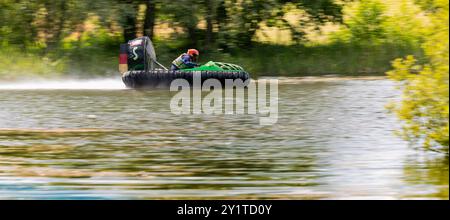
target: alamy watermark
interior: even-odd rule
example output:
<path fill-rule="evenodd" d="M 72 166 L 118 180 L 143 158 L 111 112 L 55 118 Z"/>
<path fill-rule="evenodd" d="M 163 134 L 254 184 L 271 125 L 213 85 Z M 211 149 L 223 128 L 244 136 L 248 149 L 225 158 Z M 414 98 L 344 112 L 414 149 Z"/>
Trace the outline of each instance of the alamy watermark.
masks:
<path fill-rule="evenodd" d="M 209 115 L 213 114 L 218 115 L 222 114 L 229 115 L 243 115 L 247 114 L 254 115 L 259 114 L 259 124 L 264 126 L 276 124 L 278 120 L 278 79 L 262 79 L 255 81 L 250 79 L 246 81 L 239 79 L 226 79 L 224 86 L 218 79 L 207 79 L 202 84 L 201 75 L 193 73 L 192 85 L 186 79 L 177 79 L 173 80 L 170 87 L 170 91 L 178 93 L 173 96 L 170 102 L 170 108 L 172 113 L 177 115 L 186 114 L 205 114 Z M 204 95 L 206 91 L 208 94 Z"/>

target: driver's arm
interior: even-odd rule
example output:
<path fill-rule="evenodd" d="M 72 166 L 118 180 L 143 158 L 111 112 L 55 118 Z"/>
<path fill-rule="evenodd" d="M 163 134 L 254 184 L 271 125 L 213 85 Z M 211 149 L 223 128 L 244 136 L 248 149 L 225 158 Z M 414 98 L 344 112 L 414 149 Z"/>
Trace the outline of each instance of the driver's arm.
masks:
<path fill-rule="evenodd" d="M 198 66 L 198 64 L 194 62 L 191 61 L 189 56 L 187 55 L 185 56 L 183 56 L 182 59 L 183 63 L 189 67 L 192 68 Z"/>

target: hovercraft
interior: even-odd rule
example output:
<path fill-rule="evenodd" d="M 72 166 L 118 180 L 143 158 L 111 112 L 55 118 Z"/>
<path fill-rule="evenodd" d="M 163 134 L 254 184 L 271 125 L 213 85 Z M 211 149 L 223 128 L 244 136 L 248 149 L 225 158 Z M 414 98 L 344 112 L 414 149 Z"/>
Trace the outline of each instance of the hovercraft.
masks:
<path fill-rule="evenodd" d="M 121 44 L 120 51 L 119 66 L 119 70 L 122 75 L 122 80 L 127 87 L 136 89 L 143 88 L 169 88 L 173 80 L 180 79 L 184 79 L 192 85 L 195 79 L 198 79 L 202 83 L 209 79 L 216 79 L 224 86 L 227 79 L 235 80 L 238 79 L 242 80 L 246 86 L 249 82 L 250 76 L 243 68 L 237 65 L 233 64 L 211 61 L 199 67 L 188 69 L 182 69 L 174 71 L 168 69 L 157 61 L 155 51 L 151 40 L 147 37 L 141 37 L 130 41 L 126 44 Z"/>

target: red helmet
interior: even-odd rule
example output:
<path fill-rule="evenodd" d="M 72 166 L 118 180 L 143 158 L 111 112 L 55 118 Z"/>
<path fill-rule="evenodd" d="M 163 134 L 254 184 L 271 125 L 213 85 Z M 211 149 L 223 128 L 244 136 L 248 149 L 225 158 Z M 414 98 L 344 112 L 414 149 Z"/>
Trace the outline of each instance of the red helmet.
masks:
<path fill-rule="evenodd" d="M 199 56 L 199 51 L 195 49 L 189 49 L 187 53 L 188 55 L 193 56 Z"/>

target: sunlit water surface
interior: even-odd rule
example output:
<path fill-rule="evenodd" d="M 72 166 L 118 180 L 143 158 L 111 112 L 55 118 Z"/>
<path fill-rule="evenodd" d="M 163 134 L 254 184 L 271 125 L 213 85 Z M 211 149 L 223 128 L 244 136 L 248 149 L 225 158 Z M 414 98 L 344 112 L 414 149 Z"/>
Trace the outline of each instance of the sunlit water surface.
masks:
<path fill-rule="evenodd" d="M 170 112 L 169 102 L 173 94 L 163 90 L 139 91 L 125 89 L 120 79 L 92 80 L 43 81 L 14 83 L 0 83 L 0 199 L 222 199 L 398 199 L 425 198 L 448 199 L 448 159 L 415 150 L 392 133 L 401 126 L 393 115 L 387 113 L 385 106 L 389 101 L 398 100 L 399 94 L 390 81 L 382 79 L 300 79 L 280 78 L 279 93 L 279 122 L 272 126 L 259 126 L 259 115 L 175 115 Z"/>

